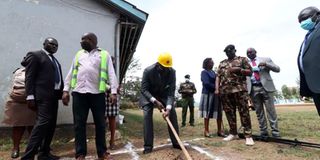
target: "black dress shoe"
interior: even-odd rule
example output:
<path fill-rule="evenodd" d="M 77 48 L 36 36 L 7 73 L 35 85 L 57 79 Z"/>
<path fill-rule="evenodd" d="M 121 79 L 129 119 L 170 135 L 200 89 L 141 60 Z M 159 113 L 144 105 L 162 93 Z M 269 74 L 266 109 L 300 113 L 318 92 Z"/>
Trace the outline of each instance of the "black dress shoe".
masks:
<path fill-rule="evenodd" d="M 48 155 L 40 154 L 38 156 L 38 160 L 58 160 L 61 158 L 58 156 L 54 155 L 50 153 L 46 154 Z"/>
<path fill-rule="evenodd" d="M 180 146 L 181 145 L 176 144 L 171 146 L 176 149 L 182 150 Z"/>
<path fill-rule="evenodd" d="M 19 156 L 19 150 L 13 150 L 11 154 L 11 158 L 18 158 Z"/>
<path fill-rule="evenodd" d="M 227 136 L 223 133 L 219 133 L 218 131 L 217 136 L 219 137 L 221 137 L 225 138 Z"/>
<path fill-rule="evenodd" d="M 143 152 L 143 154 L 148 154 L 152 152 L 152 149 L 144 149 Z"/>
<path fill-rule="evenodd" d="M 275 138 L 281 138 L 281 136 L 277 134 L 278 135 L 274 135 L 273 133 L 272 137 Z"/>

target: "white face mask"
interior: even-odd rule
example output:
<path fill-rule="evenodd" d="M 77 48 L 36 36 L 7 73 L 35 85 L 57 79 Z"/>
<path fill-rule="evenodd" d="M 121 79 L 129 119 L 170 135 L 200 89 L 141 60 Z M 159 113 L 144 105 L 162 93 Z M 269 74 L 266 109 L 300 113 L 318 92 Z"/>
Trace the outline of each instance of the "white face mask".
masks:
<path fill-rule="evenodd" d="M 186 78 L 186 80 L 185 78 L 186 82 L 190 82 L 190 79 Z"/>

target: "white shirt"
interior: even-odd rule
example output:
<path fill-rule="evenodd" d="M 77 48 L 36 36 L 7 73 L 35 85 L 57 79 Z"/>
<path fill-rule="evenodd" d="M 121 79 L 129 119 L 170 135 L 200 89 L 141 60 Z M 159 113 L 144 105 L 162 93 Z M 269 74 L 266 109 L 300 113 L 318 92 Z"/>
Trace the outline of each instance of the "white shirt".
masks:
<path fill-rule="evenodd" d="M 99 49 L 95 49 L 90 52 L 90 53 L 84 50 L 84 52 L 79 56 L 78 61 L 78 65 L 77 82 L 75 87 L 72 92 L 85 93 L 90 93 L 95 94 L 102 93 L 99 91 L 100 73 L 100 69 L 101 57 Z M 110 54 L 108 52 L 107 61 L 108 79 L 108 83 L 106 84 L 110 84 L 112 94 L 117 94 L 118 83 L 117 79 Z M 70 87 L 72 76 L 73 65 L 75 62 L 75 58 L 74 58 L 70 69 L 65 79 L 65 85 L 63 90 L 65 91 L 69 91 L 71 86 Z"/>
<path fill-rule="evenodd" d="M 260 83 L 260 81 L 256 80 L 255 76 L 254 75 L 253 73 L 250 78 L 252 83 Z M 255 68 L 256 66 L 257 68 L 260 62 L 257 57 L 255 58 L 254 59 L 254 60 L 256 64 Z M 249 63 L 251 66 L 252 67 L 254 67 L 252 63 L 252 61 L 249 57 L 248 59 Z"/>

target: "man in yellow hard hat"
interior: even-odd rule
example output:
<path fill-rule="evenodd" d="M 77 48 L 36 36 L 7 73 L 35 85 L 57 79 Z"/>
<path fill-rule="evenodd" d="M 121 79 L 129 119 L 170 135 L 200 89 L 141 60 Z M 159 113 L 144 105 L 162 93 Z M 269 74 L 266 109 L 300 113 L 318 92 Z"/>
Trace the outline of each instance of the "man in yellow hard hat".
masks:
<path fill-rule="evenodd" d="M 165 109 L 165 113 L 162 113 L 164 118 L 168 116 L 177 133 L 179 134 L 177 118 L 175 109 L 173 104 L 174 100 L 175 87 L 176 83 L 176 78 L 175 71 L 172 67 L 172 57 L 170 53 L 161 53 L 158 58 L 158 62 L 148 67 L 144 71 L 143 76 L 141 84 L 141 94 L 139 104 L 143 111 L 144 117 L 144 149 L 143 153 L 146 154 L 152 152 L 154 135 L 153 132 L 153 117 L 152 119 L 153 112 L 153 108 L 156 107 L 161 111 L 161 109 Z M 169 133 L 173 148 L 181 149 L 172 131 L 168 126 Z"/>

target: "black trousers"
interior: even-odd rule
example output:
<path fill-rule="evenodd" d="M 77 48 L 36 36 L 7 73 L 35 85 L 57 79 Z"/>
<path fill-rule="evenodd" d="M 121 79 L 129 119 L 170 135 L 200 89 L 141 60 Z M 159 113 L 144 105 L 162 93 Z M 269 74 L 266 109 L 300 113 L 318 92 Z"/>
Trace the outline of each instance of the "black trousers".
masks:
<path fill-rule="evenodd" d="M 314 102 L 319 116 L 320 116 L 320 94 L 318 93 L 313 93 L 312 97 L 313 97 Z"/>
<path fill-rule="evenodd" d="M 74 123 L 75 141 L 76 157 L 79 157 L 81 155 L 85 156 L 87 154 L 86 131 L 86 124 L 88 116 L 89 110 L 91 110 L 95 126 L 95 137 L 96 147 L 97 153 L 100 158 L 107 150 L 106 146 L 105 131 L 106 133 L 105 112 L 106 108 L 105 95 L 104 93 L 98 94 L 92 94 L 88 93 L 84 94 L 74 92 L 72 93 L 73 99 L 73 113 Z"/>
<path fill-rule="evenodd" d="M 57 118 L 58 106 L 58 100 L 57 98 L 53 98 L 50 100 L 36 100 L 37 112 L 37 117 L 35 126 L 34 126 L 32 131 L 30 137 L 25 153 L 21 158 L 21 160 L 24 160 L 33 159 L 36 154 L 38 153 L 38 149 L 40 154 L 44 155 L 48 154 L 50 151 L 50 145 L 55 131 Z"/>
<path fill-rule="evenodd" d="M 149 105 L 146 105 L 142 107 L 144 116 L 144 149 L 147 150 L 152 150 L 153 148 L 153 141 L 154 137 L 153 126 L 153 115 L 154 105 L 150 103 Z M 170 111 L 169 118 L 171 122 L 177 133 L 178 135 L 179 133 L 179 131 L 177 117 L 176 112 L 174 107 L 172 107 L 172 108 Z M 178 146 L 179 144 L 174 135 L 168 124 L 168 130 L 171 141 L 173 145 Z"/>
<path fill-rule="evenodd" d="M 302 71 L 300 71 L 300 94 L 301 96 L 312 97 L 314 101 L 319 117 L 320 115 L 320 93 L 316 93 L 312 92 L 307 84 L 305 77 Z"/>

